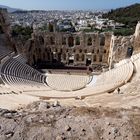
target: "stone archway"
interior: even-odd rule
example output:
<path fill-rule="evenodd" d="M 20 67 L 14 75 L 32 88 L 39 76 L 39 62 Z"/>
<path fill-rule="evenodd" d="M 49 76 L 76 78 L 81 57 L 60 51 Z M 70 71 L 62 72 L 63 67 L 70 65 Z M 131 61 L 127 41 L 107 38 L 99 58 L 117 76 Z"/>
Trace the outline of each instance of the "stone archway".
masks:
<path fill-rule="evenodd" d="M 63 36 L 62 39 L 62 45 L 66 45 L 66 37 Z"/>
<path fill-rule="evenodd" d="M 90 46 L 92 45 L 92 38 L 90 37 L 88 37 L 87 41 L 87 45 Z"/>
<path fill-rule="evenodd" d="M 76 54 L 75 56 L 75 60 L 78 61 L 79 61 L 79 54 Z"/>
<path fill-rule="evenodd" d="M 85 60 L 85 56 L 86 55 L 82 54 L 81 59 L 83 62 Z"/>
<path fill-rule="evenodd" d="M 68 45 L 69 47 L 73 47 L 74 45 L 74 39 L 71 35 L 68 39 Z"/>
<path fill-rule="evenodd" d="M 50 39 L 50 44 L 53 45 L 55 44 L 55 38 L 51 36 Z"/>
<path fill-rule="evenodd" d="M 39 36 L 39 41 L 41 45 L 44 45 L 44 38 L 41 36 Z"/>
<path fill-rule="evenodd" d="M 86 55 L 86 66 L 87 66 L 91 65 L 92 61 L 92 55 Z"/>
<path fill-rule="evenodd" d="M 76 40 L 76 45 L 80 45 L 80 37 L 77 36 L 75 42 Z"/>

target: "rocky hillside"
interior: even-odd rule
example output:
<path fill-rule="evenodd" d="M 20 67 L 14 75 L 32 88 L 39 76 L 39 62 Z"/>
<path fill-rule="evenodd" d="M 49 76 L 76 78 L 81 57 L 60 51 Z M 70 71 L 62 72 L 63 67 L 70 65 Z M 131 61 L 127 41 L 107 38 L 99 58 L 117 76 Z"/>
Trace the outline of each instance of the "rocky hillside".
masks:
<path fill-rule="evenodd" d="M 116 109 L 116 110 L 108 108 L 98 107 L 100 108 L 76 107 L 63 107 L 57 102 L 51 103 L 53 104 L 44 101 L 36 102 L 22 109 L 10 111 L 8 110 L 0 109 L 0 140 L 58 140 L 110 140 L 114 140 L 112 139 L 119 140 L 140 140 L 140 108 L 135 108 L 127 110 L 123 109 Z"/>
<path fill-rule="evenodd" d="M 134 29 L 137 23 L 140 19 L 140 4 L 136 4 L 126 7 L 120 8 L 113 10 L 112 10 L 102 16 L 105 18 L 108 18 L 119 22 L 122 23 L 123 23 L 129 27 L 133 28 L 134 26 Z"/>

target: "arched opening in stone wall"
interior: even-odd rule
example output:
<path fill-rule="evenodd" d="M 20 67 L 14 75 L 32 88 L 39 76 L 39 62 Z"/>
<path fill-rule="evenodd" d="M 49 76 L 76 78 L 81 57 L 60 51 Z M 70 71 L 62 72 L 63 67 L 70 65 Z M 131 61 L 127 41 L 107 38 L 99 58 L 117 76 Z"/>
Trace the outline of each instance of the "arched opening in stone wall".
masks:
<path fill-rule="evenodd" d="M 82 53 L 82 49 L 79 49 L 79 53 Z"/>
<path fill-rule="evenodd" d="M 38 55 L 41 56 L 41 50 L 42 52 L 41 48 L 38 48 Z"/>
<path fill-rule="evenodd" d="M 36 59 L 34 54 L 33 57 L 33 64 L 36 64 Z"/>
<path fill-rule="evenodd" d="M 66 37 L 62 37 L 62 45 L 66 45 Z"/>
<path fill-rule="evenodd" d="M 63 57 L 64 62 L 66 59 L 66 54 L 64 52 Z"/>
<path fill-rule="evenodd" d="M 68 39 L 68 45 L 69 47 L 73 47 L 74 45 L 74 39 L 71 35 Z"/>
<path fill-rule="evenodd" d="M 87 49 L 86 50 L 85 48 L 84 53 L 87 53 Z"/>
<path fill-rule="evenodd" d="M 90 46 L 92 45 L 92 38 L 90 36 L 87 41 L 87 45 Z"/>
<path fill-rule="evenodd" d="M 99 55 L 99 62 L 102 62 L 102 55 Z"/>
<path fill-rule="evenodd" d="M 39 36 L 39 41 L 41 45 L 44 45 L 44 38 L 41 36 Z"/>
<path fill-rule="evenodd" d="M 93 62 L 96 62 L 96 55 L 93 55 Z"/>
<path fill-rule="evenodd" d="M 39 48 L 38 50 L 39 54 L 41 52 L 41 48 Z"/>
<path fill-rule="evenodd" d="M 50 61 L 51 63 L 54 58 L 53 52 L 50 51 Z"/>
<path fill-rule="evenodd" d="M 50 39 L 50 44 L 53 45 L 55 44 L 55 38 L 51 36 Z"/>
<path fill-rule="evenodd" d="M 52 61 L 53 63 L 57 63 L 57 53 L 51 53 L 52 59 L 53 57 Z"/>
<path fill-rule="evenodd" d="M 92 60 L 91 56 L 92 57 L 91 55 L 86 55 L 86 66 L 92 65 L 91 64 Z"/>
<path fill-rule="evenodd" d="M 47 48 L 45 48 L 45 52 L 47 53 Z"/>
<path fill-rule="evenodd" d="M 71 65 L 73 65 L 74 61 L 74 54 L 70 54 L 69 56 L 69 60 L 68 64 Z"/>
<path fill-rule="evenodd" d="M 4 33 L 2 27 L 1 22 L 0 24 L 0 34 L 3 34 Z"/>
<path fill-rule="evenodd" d="M 36 64 L 39 64 L 41 61 L 41 48 L 36 48 L 37 53 L 36 54 Z"/>
<path fill-rule="evenodd" d="M 57 48 L 55 48 L 55 52 L 58 52 Z"/>
<path fill-rule="evenodd" d="M 40 63 L 41 60 L 41 48 L 38 48 L 38 57 Z"/>
<path fill-rule="evenodd" d="M 76 39 L 76 45 L 80 45 L 80 37 L 77 36 Z"/>
<path fill-rule="evenodd" d="M 61 47 L 60 52 L 61 54 L 63 51 Z"/>
<path fill-rule="evenodd" d="M 85 55 L 83 53 L 81 57 L 82 61 L 86 60 L 85 59 Z"/>
<path fill-rule="evenodd" d="M 76 61 L 79 61 L 79 54 L 76 54 Z"/>
<path fill-rule="evenodd" d="M 43 61 L 45 61 L 45 53 L 43 53 Z"/>
<path fill-rule="evenodd" d="M 63 54 L 59 53 L 58 54 L 58 61 L 61 62 L 61 55 Z"/>
<path fill-rule="evenodd" d="M 38 58 L 37 61 L 38 64 L 41 63 L 41 58 Z"/>
<path fill-rule="evenodd" d="M 35 52 L 37 55 L 38 50 L 39 49 L 35 48 Z"/>
<path fill-rule="evenodd" d="M 105 44 L 105 37 L 106 36 L 102 35 L 100 37 L 100 46 L 104 46 Z"/>
<path fill-rule="evenodd" d="M 31 51 L 34 43 L 33 39 L 32 41 L 31 39 L 30 44 L 28 51 L 29 53 Z"/>
<path fill-rule="evenodd" d="M 47 54 L 48 61 L 50 61 L 50 53 L 48 51 Z"/>

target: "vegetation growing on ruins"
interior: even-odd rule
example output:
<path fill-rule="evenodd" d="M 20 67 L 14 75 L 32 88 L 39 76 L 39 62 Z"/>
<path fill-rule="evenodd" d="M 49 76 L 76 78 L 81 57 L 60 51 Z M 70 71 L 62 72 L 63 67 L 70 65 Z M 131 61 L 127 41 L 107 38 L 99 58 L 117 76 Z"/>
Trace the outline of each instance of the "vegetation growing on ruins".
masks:
<path fill-rule="evenodd" d="M 114 31 L 114 35 L 119 36 L 117 35 L 125 36 L 134 34 L 134 30 L 135 31 L 133 28 L 123 28 L 115 30 Z"/>
<path fill-rule="evenodd" d="M 109 32 L 107 31 L 112 32 L 113 32 L 115 36 L 117 36 L 121 35 L 122 36 L 126 36 L 134 34 L 134 30 L 135 29 L 131 28 L 125 27 L 127 28 L 116 29 L 112 30 L 114 29 L 100 29 L 102 30 L 94 28 L 92 29 L 85 29 L 84 32 L 100 32 L 98 33 L 105 32 Z"/>
<path fill-rule="evenodd" d="M 19 37 L 23 39 L 21 40 L 29 40 L 27 39 L 31 38 L 31 33 L 32 35 L 33 31 L 32 27 L 26 26 L 28 27 L 24 27 L 17 25 L 13 27 L 12 28 L 12 36 L 16 38 L 20 38 Z"/>

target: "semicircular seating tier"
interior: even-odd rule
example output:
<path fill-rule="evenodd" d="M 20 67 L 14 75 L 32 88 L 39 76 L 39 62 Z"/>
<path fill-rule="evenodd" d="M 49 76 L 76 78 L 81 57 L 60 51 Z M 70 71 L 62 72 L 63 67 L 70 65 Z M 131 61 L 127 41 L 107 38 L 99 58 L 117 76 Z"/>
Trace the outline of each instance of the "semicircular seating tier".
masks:
<path fill-rule="evenodd" d="M 49 90 L 51 91 L 36 93 L 38 92 L 29 92 L 26 94 L 35 95 L 40 97 L 57 98 L 76 98 L 78 97 L 83 98 L 85 97 L 94 95 L 107 92 L 110 92 L 123 85 L 130 80 L 133 74 L 133 64 L 130 59 L 126 59 L 124 64 L 124 61 L 122 64 L 115 68 L 103 73 L 100 75 L 96 77 L 96 82 L 92 82 L 93 79 L 94 81 L 94 76 L 90 82 L 94 84 L 86 84 L 88 85 L 84 88 L 80 90 L 72 91 L 68 92 L 64 91 L 63 92 L 61 91 Z M 59 83 L 59 87 L 60 85 L 62 89 L 63 84 L 62 86 L 61 84 L 63 83 Z M 55 75 L 53 79 L 55 81 Z M 48 79 L 47 77 L 47 81 L 49 81 L 49 77 Z M 57 83 L 58 85 L 58 80 L 60 79 L 57 79 Z"/>
<path fill-rule="evenodd" d="M 0 60 L 1 60 L 6 57 L 6 56 L 11 54 L 12 52 L 13 51 L 5 50 L 3 52 L 3 49 L 2 51 L 0 46 L 0 50 L 1 50 L 0 53 Z"/>
<path fill-rule="evenodd" d="M 124 60 L 126 61 L 121 64 L 123 65 L 119 65 L 119 66 L 108 71 L 103 73 L 97 77 L 96 83 L 93 85 L 95 86 L 108 84 L 112 84 L 112 83 L 118 86 L 124 84 L 129 81 L 129 80 L 131 77 L 133 73 L 133 63 L 128 59 L 126 60 Z"/>
<path fill-rule="evenodd" d="M 1 77 L 4 83 L 8 85 L 14 86 L 14 87 L 26 89 L 26 87 L 46 87 L 44 83 L 45 81 L 46 76 L 43 75 L 38 71 L 29 66 L 29 65 L 21 63 L 15 59 L 13 58 L 8 59 L 3 65 L 2 63 L 1 70 Z"/>
<path fill-rule="evenodd" d="M 50 87 L 55 90 L 66 91 L 72 91 L 81 89 L 85 87 L 86 87 L 86 86 L 90 79 L 89 76 L 74 75 L 68 74 L 69 75 L 65 74 L 48 74 L 47 78 L 47 82 Z"/>
<path fill-rule="evenodd" d="M 140 87 L 139 88 L 140 82 L 140 53 L 138 54 L 136 54 L 132 55 L 131 60 L 134 65 L 134 69 L 133 78 L 132 77 L 131 82 L 121 87 L 122 94 L 123 93 L 127 93 L 127 95 L 131 95 L 136 96 L 137 99 L 139 99 L 137 97 L 139 97 Z"/>
<path fill-rule="evenodd" d="M 140 67 L 140 53 L 138 54 L 136 54 L 131 57 L 132 62 L 134 63 L 135 69 L 137 73 L 137 75 L 140 75 L 140 71 L 139 73 Z"/>
<path fill-rule="evenodd" d="M 27 60 L 22 54 L 19 54 L 14 57 L 12 57 L 21 63 L 26 64 Z"/>

